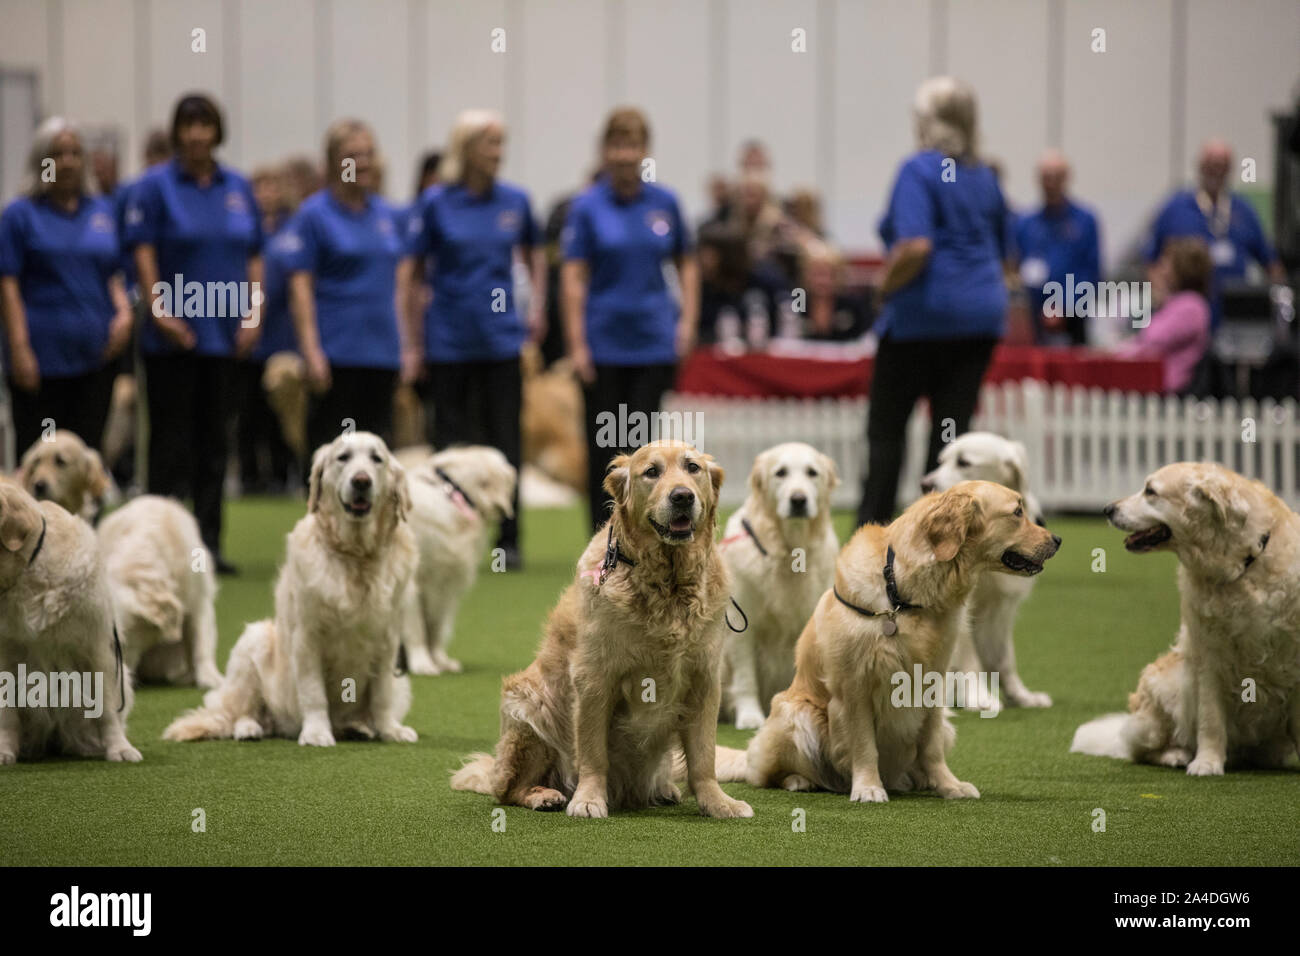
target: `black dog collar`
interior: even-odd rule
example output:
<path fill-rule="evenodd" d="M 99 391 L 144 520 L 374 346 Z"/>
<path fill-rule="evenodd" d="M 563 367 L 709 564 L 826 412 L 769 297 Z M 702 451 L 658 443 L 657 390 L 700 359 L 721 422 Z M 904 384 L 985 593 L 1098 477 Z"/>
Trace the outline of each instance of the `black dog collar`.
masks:
<path fill-rule="evenodd" d="M 768 556 L 768 553 L 750 524 L 747 518 L 742 518 L 741 524 L 743 529 L 753 542 L 759 551 L 764 557 Z"/>
<path fill-rule="evenodd" d="M 449 486 L 453 494 L 458 494 L 470 508 L 476 511 L 478 510 L 477 506 L 473 500 L 445 470 L 440 467 L 434 467 L 435 474 Z"/>
<path fill-rule="evenodd" d="M 46 520 L 42 516 L 42 528 L 35 548 L 29 560 L 27 565 L 29 569 L 33 565 L 43 546 L 46 534 L 47 527 Z"/>
<path fill-rule="evenodd" d="M 602 584 L 606 578 L 616 567 L 620 562 L 632 567 L 636 567 L 636 563 L 622 552 L 613 536 L 612 518 L 610 522 L 605 556 L 599 571 L 598 584 Z"/>
<path fill-rule="evenodd" d="M 887 550 L 887 559 L 883 571 L 888 599 L 891 605 L 891 610 L 879 612 L 870 610 L 854 604 L 843 597 L 833 585 L 834 597 L 845 606 L 866 617 L 885 617 L 886 621 L 883 627 L 886 636 L 893 636 L 899 630 L 895 619 L 898 612 L 914 609 L 922 609 L 918 606 L 902 599 L 897 590 L 894 568 L 894 551 L 891 544 Z"/>

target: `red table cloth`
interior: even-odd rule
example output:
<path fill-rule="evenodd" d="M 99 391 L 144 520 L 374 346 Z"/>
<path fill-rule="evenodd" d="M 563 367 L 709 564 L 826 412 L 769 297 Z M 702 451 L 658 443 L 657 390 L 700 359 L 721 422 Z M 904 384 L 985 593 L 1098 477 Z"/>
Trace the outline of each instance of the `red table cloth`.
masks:
<path fill-rule="evenodd" d="M 798 357 L 757 352 L 729 356 L 714 349 L 706 348 L 695 351 L 680 367 L 676 384 L 677 392 L 733 397 L 770 398 L 812 398 L 865 397 L 868 393 L 875 358 L 865 357 L 834 359 Z M 1159 360 L 1128 359 L 1085 348 L 1045 348 L 1026 346 L 998 345 L 984 380 L 985 384 L 1011 380 L 1034 379 L 1046 382 L 1143 393 L 1160 393 L 1163 381 L 1162 364 Z"/>

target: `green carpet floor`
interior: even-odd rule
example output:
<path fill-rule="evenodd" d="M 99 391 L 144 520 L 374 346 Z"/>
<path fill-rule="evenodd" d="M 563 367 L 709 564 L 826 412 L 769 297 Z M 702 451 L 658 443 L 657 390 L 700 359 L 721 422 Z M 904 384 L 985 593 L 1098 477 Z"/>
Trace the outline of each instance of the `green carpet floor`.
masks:
<path fill-rule="evenodd" d="M 345 743 L 328 750 L 301 748 L 294 741 L 167 743 L 159 735 L 172 718 L 201 699 L 196 689 L 142 688 L 127 727 L 145 762 L 133 766 L 86 760 L 52 760 L 0 768 L 0 865 L 462 864 L 1217 865 L 1300 864 L 1300 771 L 1245 772 L 1209 779 L 1066 752 L 1075 726 L 1088 718 L 1122 708 L 1142 666 L 1166 648 L 1176 631 L 1178 607 L 1172 556 L 1128 556 L 1118 533 L 1099 520 L 1053 521 L 1065 542 L 1019 615 L 1017 645 L 1022 674 L 1030 687 L 1053 695 L 1050 711 L 1005 711 L 993 720 L 962 714 L 950 766 L 982 791 L 982 799 L 948 802 L 929 795 L 896 795 L 885 805 L 852 805 L 844 795 L 784 793 L 728 783 L 727 791 L 752 803 L 756 816 L 748 820 L 714 821 L 698 816 L 695 803 L 590 821 L 509 808 L 495 830 L 491 798 L 449 790 L 448 774 L 468 751 L 491 748 L 496 738 L 499 678 L 529 662 L 549 607 L 569 580 L 583 541 L 583 520 L 577 510 L 528 512 L 524 524 L 526 571 L 514 575 L 485 572 L 464 606 L 452 651 L 466 666 L 464 675 L 413 679 L 415 702 L 407 721 L 421 734 L 417 745 Z M 271 581 L 288 532 L 303 505 L 285 500 L 243 500 L 228 505 L 227 549 L 243 576 L 222 582 L 219 604 L 221 666 L 244 623 L 272 612 Z M 723 726 L 719 742 L 742 747 L 748 735 Z M 1095 548 L 1105 548 L 1107 571 L 1093 572 Z M 1105 810 L 1106 832 L 1093 832 L 1095 809 Z M 206 816 L 206 833 L 191 830 L 197 808 Z"/>

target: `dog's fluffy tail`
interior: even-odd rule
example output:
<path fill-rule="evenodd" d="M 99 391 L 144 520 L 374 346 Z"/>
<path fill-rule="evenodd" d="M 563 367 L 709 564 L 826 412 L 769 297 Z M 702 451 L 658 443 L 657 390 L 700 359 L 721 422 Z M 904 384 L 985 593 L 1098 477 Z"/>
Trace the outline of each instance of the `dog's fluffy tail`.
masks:
<path fill-rule="evenodd" d="M 480 752 L 469 755 L 461 768 L 453 773 L 451 780 L 451 789 L 475 792 L 491 796 L 495 795 L 492 783 L 492 774 L 494 766 L 494 757 L 490 754 Z"/>
<path fill-rule="evenodd" d="M 1128 742 L 1128 728 L 1131 715 L 1124 713 L 1113 713 L 1093 720 L 1080 726 L 1076 731 L 1069 752 L 1124 759 L 1132 759 L 1132 749 Z"/>
<path fill-rule="evenodd" d="M 715 749 L 715 775 L 718 782 L 742 782 L 746 781 L 747 761 L 747 751 L 717 745 Z M 683 750 L 674 747 L 671 754 L 671 769 L 672 779 L 678 781 L 687 780 L 688 770 Z"/>
<path fill-rule="evenodd" d="M 165 740 L 185 742 L 209 739 L 227 739 L 233 737 L 233 721 L 219 708 L 204 706 L 192 710 L 175 719 L 164 731 L 163 736 Z"/>

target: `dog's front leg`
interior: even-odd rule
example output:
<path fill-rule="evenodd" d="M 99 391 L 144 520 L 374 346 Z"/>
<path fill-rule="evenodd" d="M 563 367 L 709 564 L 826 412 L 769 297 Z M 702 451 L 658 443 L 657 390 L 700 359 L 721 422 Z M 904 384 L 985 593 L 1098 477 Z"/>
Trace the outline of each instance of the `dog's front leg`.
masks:
<path fill-rule="evenodd" d="M 959 780 L 946 765 L 946 746 L 944 730 L 944 711 L 942 707 L 933 707 L 926 710 L 918 743 L 918 761 L 927 785 L 946 799 L 977 798 L 981 795 L 975 785 Z"/>
<path fill-rule="evenodd" d="M 335 741 L 330 722 L 328 700 L 320 652 L 316 644 L 305 631 L 300 630 L 292 635 L 286 635 L 293 650 L 293 667 L 299 707 L 302 718 L 302 725 L 298 740 L 299 745 L 325 747 L 334 746 Z"/>
<path fill-rule="evenodd" d="M 385 666 L 386 662 L 394 659 L 402 637 L 400 628 L 401 616 L 399 613 L 397 626 L 391 631 L 390 641 L 379 671 L 372 684 L 371 699 L 373 719 L 381 739 L 387 741 L 413 743 L 418 740 L 418 734 L 414 729 L 401 723 L 401 717 L 405 716 L 405 705 L 401 708 L 403 713 L 398 713 L 397 694 L 399 678 L 395 676 L 391 667 Z M 403 698 L 409 699 L 409 693 L 403 693 Z"/>
<path fill-rule="evenodd" d="M 607 792 L 608 776 L 608 735 L 613 705 L 613 686 L 596 676 L 589 676 L 578 670 L 574 676 L 574 701 L 575 760 L 578 772 L 578 784 L 565 810 L 568 816 L 602 818 L 608 816 Z"/>
<path fill-rule="evenodd" d="M 1216 675 L 1205 654 L 1197 652 L 1194 658 L 1194 685 L 1196 696 L 1196 757 L 1187 765 L 1187 774 L 1195 776 L 1223 775 L 1225 768 L 1227 749 L 1227 738 L 1224 696 Z M 1189 635 L 1195 648 L 1195 634 L 1189 627 Z"/>
<path fill-rule="evenodd" d="M 849 738 L 852 778 L 850 800 L 854 802 L 889 802 L 879 770 L 879 755 L 872 709 L 872 694 L 869 688 L 858 688 L 850 688 L 851 692 L 843 706 Z"/>
<path fill-rule="evenodd" d="M 752 627 L 742 633 L 733 635 L 730 646 L 732 668 L 729 690 L 734 711 L 736 729 L 758 729 L 764 721 L 763 709 L 759 699 L 759 688 L 756 643 Z"/>
<path fill-rule="evenodd" d="M 18 709 L 11 707 L 0 707 L 0 765 L 16 763 L 20 747 L 20 722 Z M 14 668 L 6 668 L 12 674 Z"/>
<path fill-rule="evenodd" d="M 712 665 L 696 676 L 697 706 L 689 716 L 681 734 L 689 785 L 697 800 L 701 813 L 706 816 L 717 818 L 752 817 L 754 811 L 746 802 L 729 797 L 721 788 L 716 779 L 716 742 L 717 716 L 721 694 L 716 655 Z"/>

